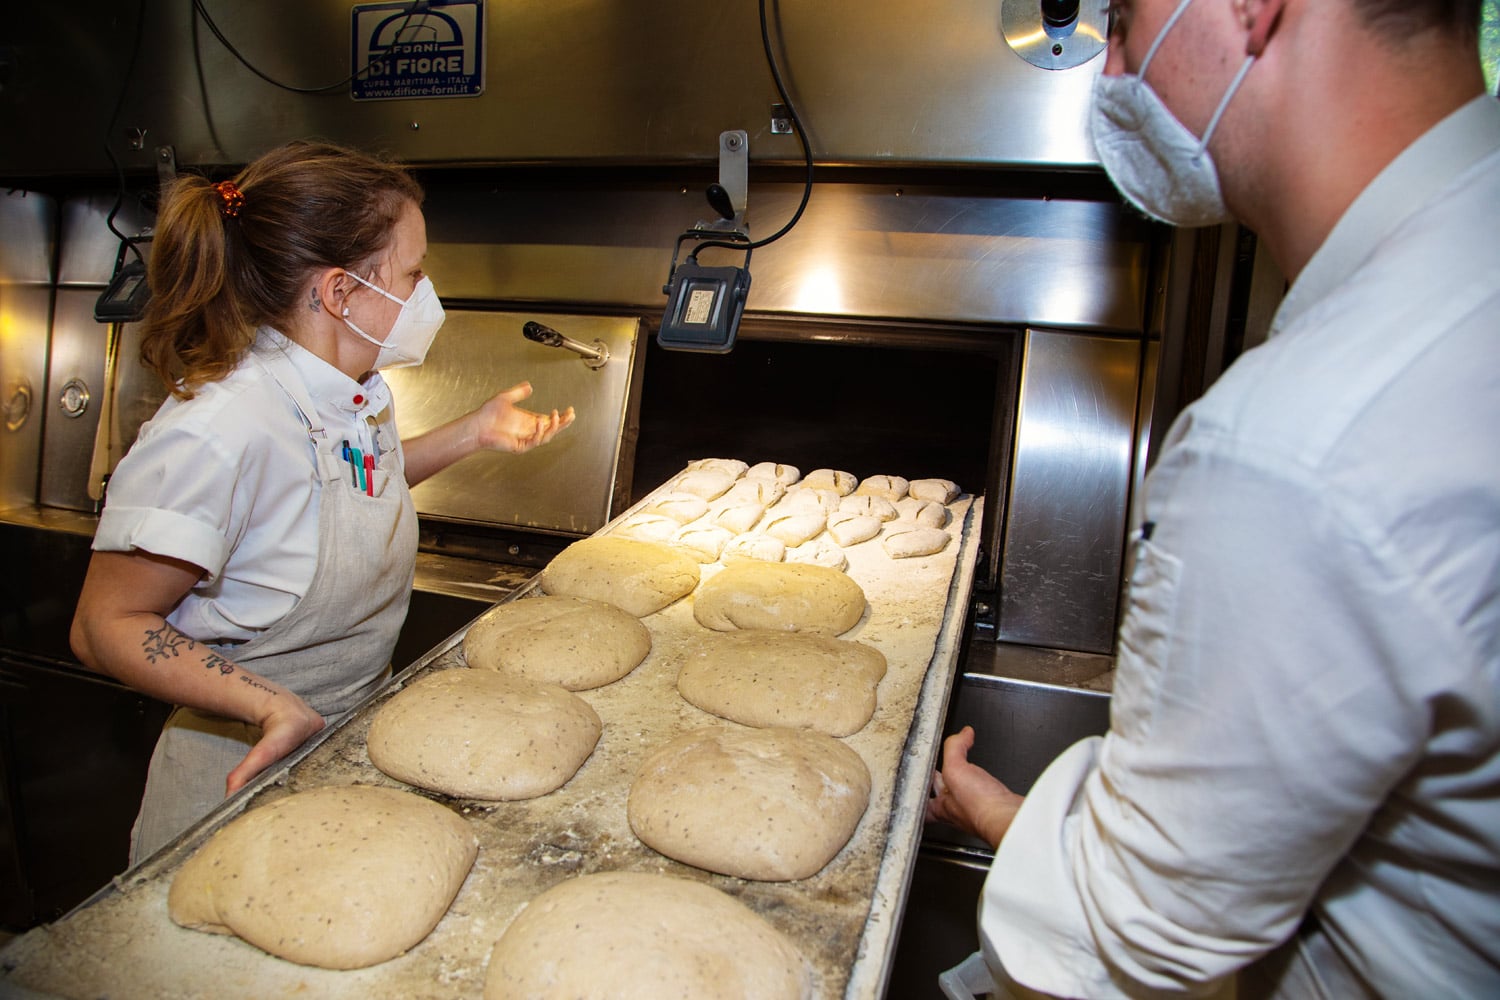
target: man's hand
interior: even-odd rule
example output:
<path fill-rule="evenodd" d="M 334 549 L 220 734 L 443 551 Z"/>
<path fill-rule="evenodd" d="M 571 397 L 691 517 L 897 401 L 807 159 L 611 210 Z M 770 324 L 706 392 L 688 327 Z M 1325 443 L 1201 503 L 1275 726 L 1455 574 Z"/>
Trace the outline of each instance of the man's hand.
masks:
<path fill-rule="evenodd" d="M 975 741 L 974 729 L 966 727 L 944 740 L 942 768 L 933 777 L 933 797 L 928 800 L 926 814 L 928 820 L 949 823 L 998 847 L 1025 797 L 1016 794 L 982 768 L 968 761 L 967 756 Z"/>

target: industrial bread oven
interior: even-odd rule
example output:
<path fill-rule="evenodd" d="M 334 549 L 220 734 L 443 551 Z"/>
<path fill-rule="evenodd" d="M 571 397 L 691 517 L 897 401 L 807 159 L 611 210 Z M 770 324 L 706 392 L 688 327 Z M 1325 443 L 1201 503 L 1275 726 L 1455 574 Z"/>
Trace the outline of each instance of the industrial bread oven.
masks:
<path fill-rule="evenodd" d="M 775 38 L 802 129 L 790 133 L 756 33 L 755 4 L 662 3 L 648 16 L 614 3 L 492 5 L 471 0 L 446 6 L 482 10 L 487 85 L 479 96 L 375 101 L 291 93 L 251 74 L 219 44 L 203 44 L 204 11 L 141 5 L 137 52 L 101 45 L 119 11 L 65 18 L 38 4 L 15 25 L 20 47 L 98 51 L 82 82 L 24 64 L 0 99 L 0 122 L 27 129 L 67 103 L 83 124 L 46 142 L 0 150 L 4 218 L 0 360 L 7 419 L 0 464 L 4 526 L 21 551 L 51 553 L 53 575 L 30 571 L 4 621 L 8 662 L 68 670 L 65 630 L 105 476 L 161 394 L 131 358 L 140 331 L 129 320 L 97 323 L 90 311 L 124 256 L 116 234 L 148 235 L 156 185 L 179 169 L 224 174 L 280 140 L 318 134 L 408 159 L 427 190 L 428 270 L 450 313 L 427 366 L 391 374 L 402 430 L 414 433 L 523 378 L 535 385 L 537 406 L 576 406 L 580 420 L 550 447 L 522 457 L 473 457 L 414 491 L 422 525 L 416 591 L 395 669 L 440 661 L 475 615 L 525 589 L 540 568 L 571 541 L 603 530 L 697 458 L 722 457 L 956 481 L 976 502 L 964 536 L 974 565 L 946 616 L 954 645 L 906 747 L 930 764 L 941 734 L 966 721 L 1032 733 L 1024 752 L 1103 729 L 1129 506 L 1156 437 L 1253 329 L 1266 297 L 1252 242 L 1231 228 L 1175 235 L 1124 208 L 1096 166 L 1084 124 L 1101 42 L 1082 19 L 1051 48 L 1021 29 L 1034 5 L 966 0 L 937 18 L 896 3 L 772 5 Z M 798 139 L 808 137 L 818 166 L 806 210 L 783 238 L 755 252 L 744 316 L 727 354 L 673 350 L 659 342 L 672 245 L 687 228 L 720 225 L 708 190 L 721 175 L 720 135 L 746 134 L 748 177 L 736 221 L 762 237 L 794 217 L 805 191 Z M 894 884 L 884 958 L 853 973 L 849 995 L 931 996 L 946 939 L 955 961 L 973 949 L 955 928 L 970 927 L 985 854 L 950 831 L 931 830 Z M 219 28 L 283 80 L 349 49 L 349 12 L 280 0 L 220 18 Z M 14 931 L 62 914 L 55 905 L 6 918 Z M 125 175 L 120 188 L 95 136 L 106 134 Z M 562 334 L 562 346 L 526 336 L 528 323 Z M 736 252 L 708 250 L 704 263 L 736 263 Z M 1008 773 L 1023 787 L 1035 761 Z"/>

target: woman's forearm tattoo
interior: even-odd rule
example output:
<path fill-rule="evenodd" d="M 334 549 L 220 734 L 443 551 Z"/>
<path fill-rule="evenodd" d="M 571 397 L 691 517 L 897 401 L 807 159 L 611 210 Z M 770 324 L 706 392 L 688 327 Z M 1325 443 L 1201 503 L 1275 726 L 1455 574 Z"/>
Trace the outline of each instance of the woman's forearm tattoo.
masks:
<path fill-rule="evenodd" d="M 203 660 L 202 665 L 206 670 L 217 670 L 223 677 L 235 673 L 236 665 L 205 645 L 200 644 L 165 623 L 160 629 L 147 629 L 143 643 L 143 653 L 151 664 L 201 650 Z M 276 694 L 275 689 L 245 674 L 241 674 L 240 679 L 252 686 Z"/>

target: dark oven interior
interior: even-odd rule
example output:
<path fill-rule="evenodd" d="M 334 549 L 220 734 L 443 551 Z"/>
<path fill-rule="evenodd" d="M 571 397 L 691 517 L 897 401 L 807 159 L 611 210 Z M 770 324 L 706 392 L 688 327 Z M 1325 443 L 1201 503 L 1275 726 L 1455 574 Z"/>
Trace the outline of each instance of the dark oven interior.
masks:
<path fill-rule="evenodd" d="M 781 322 L 743 332 L 730 357 L 665 350 L 652 341 L 647 349 L 633 482 L 636 495 L 643 495 L 680 470 L 688 459 L 716 456 L 789 463 L 804 471 L 834 467 L 861 477 L 878 474 L 948 478 L 975 495 L 990 491 L 996 474 L 997 398 L 997 386 L 1008 384 L 1014 336 L 1001 329 L 938 337 L 895 325 L 881 334 L 829 327 L 820 340 L 812 330 Z"/>

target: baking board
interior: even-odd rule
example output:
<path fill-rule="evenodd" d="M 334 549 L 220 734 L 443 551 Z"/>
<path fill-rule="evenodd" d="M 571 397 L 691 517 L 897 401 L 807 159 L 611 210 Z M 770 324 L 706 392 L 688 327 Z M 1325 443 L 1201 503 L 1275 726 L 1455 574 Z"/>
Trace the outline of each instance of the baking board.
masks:
<path fill-rule="evenodd" d="M 739 899 L 783 932 L 808 958 L 818 999 L 879 997 L 884 990 L 921 829 L 924 802 L 958 656 L 978 546 L 982 500 L 965 495 L 951 503 L 950 544 L 937 555 L 892 561 L 875 539 L 847 548 L 848 572 L 865 590 L 870 610 L 844 637 L 878 647 L 889 662 L 872 722 L 843 741 L 860 753 L 872 772 L 871 803 L 849 843 L 820 873 L 798 882 L 755 882 L 705 872 L 661 856 L 638 841 L 628 826 L 625 804 L 629 786 L 643 757 L 678 734 L 703 726 L 735 726 L 690 705 L 675 690 L 685 637 L 703 631 L 692 616 L 692 595 L 643 620 L 653 637 L 653 650 L 637 669 L 615 684 L 580 693 L 606 724 L 597 748 L 573 779 L 556 792 L 532 800 L 494 804 L 422 793 L 466 815 L 480 840 L 480 855 L 447 915 L 424 941 L 403 956 L 362 970 L 323 970 L 281 961 L 237 939 L 178 928 L 166 915 L 166 896 L 174 873 L 207 836 L 243 810 L 310 786 L 357 783 L 406 788 L 370 765 L 364 739 L 375 710 L 407 682 L 434 670 L 463 668 L 461 629 L 338 724 L 238 794 L 186 834 L 62 919 L 23 935 L 0 954 L 0 996 L 145 998 L 312 996 L 323 998 L 478 998 L 492 944 L 529 899 L 569 876 L 611 870 L 662 872 L 704 881 Z M 607 534 L 672 486 L 670 482 L 599 531 Z M 511 599 L 538 592 L 535 580 Z M 704 565 L 704 580 L 723 567 Z"/>

